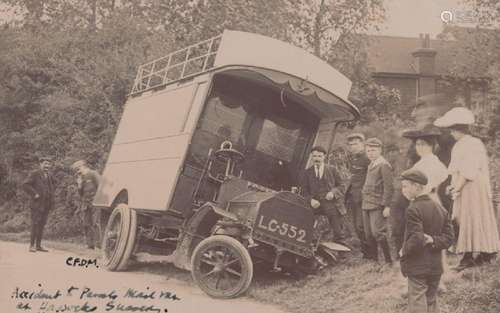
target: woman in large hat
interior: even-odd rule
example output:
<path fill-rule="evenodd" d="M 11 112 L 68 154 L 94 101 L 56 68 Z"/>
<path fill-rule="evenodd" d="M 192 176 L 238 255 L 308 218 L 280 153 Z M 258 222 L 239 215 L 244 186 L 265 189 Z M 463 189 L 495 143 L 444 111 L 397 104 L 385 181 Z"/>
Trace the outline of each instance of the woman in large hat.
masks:
<path fill-rule="evenodd" d="M 441 184 L 445 182 L 449 175 L 446 167 L 435 154 L 438 148 L 438 138 L 441 134 L 440 130 L 436 127 L 432 125 L 428 125 L 423 128 L 424 129 L 404 132 L 402 136 L 409 139 L 413 140 L 415 147 L 416 153 L 419 158 L 412 168 L 422 172 L 428 177 L 428 182 L 424 189 L 424 192 L 429 194 L 433 200 L 441 204 L 443 203 L 438 195 L 438 190 Z"/>
<path fill-rule="evenodd" d="M 459 231 L 456 248 L 456 253 L 465 253 L 456 270 L 460 271 L 476 264 L 489 263 L 500 249 L 500 243 L 497 225 L 492 200 L 492 194 L 489 173 L 488 158 L 486 148 L 480 139 L 471 136 L 468 126 L 474 123 L 474 114 L 465 107 L 455 107 L 434 122 L 435 126 L 449 128 L 456 141 L 451 154 L 451 161 L 448 168 L 449 172 L 452 176 L 449 192 L 454 200 L 452 217 L 459 226 Z M 476 259 L 473 259 L 473 253 L 479 253 Z"/>

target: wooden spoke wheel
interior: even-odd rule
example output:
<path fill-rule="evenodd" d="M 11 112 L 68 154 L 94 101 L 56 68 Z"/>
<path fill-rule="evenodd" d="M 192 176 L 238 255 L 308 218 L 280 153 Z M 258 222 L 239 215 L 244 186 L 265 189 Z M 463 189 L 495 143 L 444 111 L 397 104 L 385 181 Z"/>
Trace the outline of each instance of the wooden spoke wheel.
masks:
<path fill-rule="evenodd" d="M 253 264 L 250 256 L 246 248 L 237 240 L 231 237 L 223 235 L 216 235 L 204 239 L 194 250 L 191 262 L 193 279 L 202 290 L 209 295 L 216 298 L 233 298 L 238 296 L 245 292 L 250 285 L 253 274 Z"/>
<path fill-rule="evenodd" d="M 125 269 L 129 260 L 135 245 L 137 230 L 137 215 L 135 211 L 129 208 L 127 204 L 120 204 L 115 207 L 110 216 L 104 232 L 102 244 L 101 248 L 105 267 L 111 271 L 119 271 Z"/>

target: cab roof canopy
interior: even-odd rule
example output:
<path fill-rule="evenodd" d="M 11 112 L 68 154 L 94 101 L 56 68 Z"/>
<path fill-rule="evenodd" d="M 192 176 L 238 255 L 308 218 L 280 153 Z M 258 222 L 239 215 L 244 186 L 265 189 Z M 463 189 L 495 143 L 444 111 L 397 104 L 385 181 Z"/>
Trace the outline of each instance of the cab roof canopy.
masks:
<path fill-rule="evenodd" d="M 224 30 L 223 34 L 171 53 L 166 56 L 140 66 L 131 92 L 132 96 L 140 94 L 145 91 L 163 88 L 167 85 L 189 79 L 206 72 L 222 73 L 253 81 L 271 88 L 280 89 L 282 101 L 290 98 L 302 104 L 308 109 L 322 118 L 331 121 L 348 121 L 358 119 L 359 111 L 348 99 L 351 86 L 351 81 L 326 62 L 302 49 L 281 41 L 260 35 L 245 32 Z"/>

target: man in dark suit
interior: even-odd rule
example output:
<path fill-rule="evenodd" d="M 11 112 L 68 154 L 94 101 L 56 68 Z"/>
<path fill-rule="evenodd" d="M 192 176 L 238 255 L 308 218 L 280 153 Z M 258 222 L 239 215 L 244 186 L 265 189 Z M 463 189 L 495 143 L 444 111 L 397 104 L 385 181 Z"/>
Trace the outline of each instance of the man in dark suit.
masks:
<path fill-rule="evenodd" d="M 423 193 L 428 180 L 424 173 L 418 170 L 410 169 L 401 174 L 402 193 L 410 202 L 407 212 L 406 228 L 403 245 L 399 253 L 402 273 L 408 280 L 408 307 L 410 313 L 425 312 L 439 312 L 437 301 L 437 292 L 441 276 L 443 272 L 442 255 L 441 251 L 448 248 L 452 243 L 454 234 L 448 213 L 445 209 L 430 198 L 428 194 Z"/>
<path fill-rule="evenodd" d="M 43 230 L 47 220 L 49 212 L 54 206 L 54 180 L 50 171 L 52 164 L 51 159 L 47 157 L 42 157 L 39 159 L 40 169 L 33 171 L 23 185 L 23 189 L 31 198 L 30 206 L 31 214 L 31 225 L 30 246 L 29 251 L 34 252 L 39 251 L 44 252 L 48 252 L 48 250 L 44 249 L 41 245 Z"/>
<path fill-rule="evenodd" d="M 346 199 L 346 206 L 349 210 L 351 215 L 354 228 L 357 235 L 360 241 L 360 245 L 363 258 L 369 258 L 369 247 L 366 238 L 363 221 L 362 198 L 362 191 L 366 178 L 368 167 L 371 161 L 368 158 L 365 151 L 365 136 L 360 133 L 353 133 L 347 136 L 347 142 L 351 155 L 351 160 L 349 169 L 351 174 L 345 197 Z"/>
<path fill-rule="evenodd" d="M 305 172 L 302 178 L 302 191 L 304 196 L 308 200 L 316 215 L 325 215 L 328 219 L 331 228 L 333 232 L 333 240 L 338 243 L 345 245 L 344 218 L 346 211 L 344 204 L 344 198 L 345 188 L 339 175 L 335 168 L 325 163 L 326 151 L 322 146 L 316 146 L 311 149 L 311 155 L 312 165 Z"/>

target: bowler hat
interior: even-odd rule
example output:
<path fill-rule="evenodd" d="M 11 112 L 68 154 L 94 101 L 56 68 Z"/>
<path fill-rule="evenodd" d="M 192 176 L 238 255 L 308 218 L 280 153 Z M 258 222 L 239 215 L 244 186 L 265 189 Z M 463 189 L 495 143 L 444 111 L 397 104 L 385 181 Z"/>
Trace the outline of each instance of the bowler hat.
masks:
<path fill-rule="evenodd" d="M 441 135 L 441 131 L 435 126 L 428 124 L 421 129 L 419 130 L 410 130 L 403 132 L 402 137 L 408 138 L 411 139 L 416 139 L 426 137 L 437 137 Z"/>
<path fill-rule="evenodd" d="M 417 183 L 421 185 L 427 185 L 428 181 L 427 177 L 424 173 L 419 170 L 414 169 L 410 169 L 405 171 L 401 174 L 401 179 L 411 181 Z"/>
<path fill-rule="evenodd" d="M 373 137 L 366 140 L 365 144 L 366 146 L 375 147 L 381 147 L 383 146 L 382 141 L 377 138 Z"/>
<path fill-rule="evenodd" d="M 361 141 L 365 141 L 365 136 L 361 133 L 352 133 L 350 134 L 346 137 L 348 142 L 349 141 L 355 139 L 360 139 Z"/>

